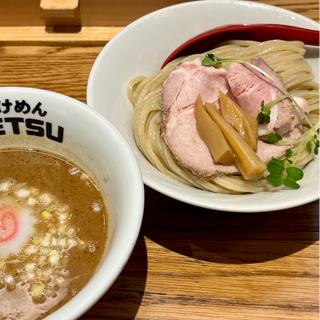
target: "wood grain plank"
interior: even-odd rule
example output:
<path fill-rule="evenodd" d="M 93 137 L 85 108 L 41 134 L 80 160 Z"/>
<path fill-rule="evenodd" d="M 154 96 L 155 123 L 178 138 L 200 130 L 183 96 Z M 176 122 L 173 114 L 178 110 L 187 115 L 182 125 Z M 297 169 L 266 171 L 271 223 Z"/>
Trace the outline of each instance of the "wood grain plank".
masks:
<path fill-rule="evenodd" d="M 248 320 L 265 319 L 304 319 L 312 320 L 318 318 L 318 204 L 314 203 L 298 208 L 275 213 L 259 214 L 243 214 L 216 212 L 193 207 L 173 200 L 147 188 L 145 216 L 140 239 L 129 263 L 113 287 L 82 319 L 106 319 L 173 320 L 244 319 Z M 54 90 L 74 97 L 84 101 L 87 77 L 91 66 L 101 47 L 38 47 L 9 47 L 1 47 L 0 71 L 0 85 L 15 85 L 39 87 Z"/>
<path fill-rule="evenodd" d="M 86 83 L 91 66 L 101 47 L 81 47 L 77 48 L 61 47 L 29 47 L 25 51 L 23 47 L 13 47 L 1 47 L 0 52 L 1 56 L 0 63 L 1 76 L 0 77 L 0 86 L 13 86 L 36 87 L 55 91 L 66 94 L 82 101 L 85 101 Z"/>
<path fill-rule="evenodd" d="M 298 13 L 316 21 L 319 22 L 319 3 L 318 1 L 310 0 L 267 0 L 269 1 L 261 0 L 255 0 L 256 2 L 265 3 L 279 7 Z"/>
<path fill-rule="evenodd" d="M 139 308 L 134 316 L 123 311 L 124 304 L 120 302 L 107 310 L 103 306 L 108 297 L 104 298 L 81 319 L 114 319 L 167 320 L 198 319 L 202 320 L 215 319 L 244 319 L 248 320 L 265 319 L 300 319 L 316 320 L 318 315 L 318 203 L 313 203 L 299 208 L 266 214 L 246 214 L 215 212 L 190 206 L 165 197 L 147 188 L 146 193 L 146 207 L 142 230 L 148 250 L 148 273 Z M 132 295 L 137 291 L 125 294 Z"/>
<path fill-rule="evenodd" d="M 103 45 L 124 28 L 122 27 L 116 27 L 112 26 L 106 27 L 83 27 L 80 29 L 76 27 L 74 28 L 64 28 L 55 32 L 43 26 L 24 26 L 14 27 L 2 26 L 0 29 L 0 44 L 5 45 L 63 45 L 73 46 L 90 45 Z"/>
<path fill-rule="evenodd" d="M 19 44 L 32 45 L 67 45 L 71 46 L 92 45 L 103 45 L 124 28 L 117 22 L 107 26 L 100 23 L 97 25 L 91 25 L 83 21 L 83 28 L 56 29 L 55 31 L 42 25 L 23 26 L 12 25 L 6 26 L 0 23 L 0 44 L 7 45 L 15 45 Z M 293 11 L 306 16 L 316 21 L 319 21 L 319 2 L 312 0 L 308 0 L 304 2 L 300 0 L 257 0 L 257 2 L 267 3 Z M 133 6 L 128 1 L 124 3 L 110 4 L 110 10 L 106 11 L 105 20 L 111 23 L 116 15 L 122 15 L 121 21 L 131 22 L 132 18 L 125 19 L 125 12 L 128 12 L 129 8 L 133 9 Z M 96 11 L 97 6 L 95 6 L 91 15 L 99 15 L 96 21 L 101 20 L 101 12 Z M 150 11 L 162 7 L 164 3 L 156 5 L 150 5 Z M 146 2 L 141 8 L 141 15 L 146 12 Z M 85 2 L 85 10 L 90 11 L 93 9 Z M 182 1 L 173 1 L 166 1 L 168 5 L 177 3 Z M 102 3 L 102 10 L 106 10 L 106 5 Z M 138 16 L 137 8 L 134 8 L 135 11 L 134 16 Z M 131 16 L 132 14 L 127 13 L 127 16 Z"/>

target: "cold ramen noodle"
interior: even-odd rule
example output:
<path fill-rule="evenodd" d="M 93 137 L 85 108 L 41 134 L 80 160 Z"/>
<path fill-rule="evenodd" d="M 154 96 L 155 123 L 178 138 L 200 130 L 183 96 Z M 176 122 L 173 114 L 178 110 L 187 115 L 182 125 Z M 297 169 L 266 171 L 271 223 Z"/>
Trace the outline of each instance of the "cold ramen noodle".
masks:
<path fill-rule="evenodd" d="M 38 151 L 13 149 L 14 150 L 0 150 L 0 319 L 8 319 L 31 320 L 40 319 L 54 311 L 68 301 L 84 287 L 97 268 L 104 252 L 107 234 L 107 214 L 104 199 L 96 186 L 87 174 L 73 164 L 55 156 Z"/>
<path fill-rule="evenodd" d="M 279 187 L 299 188 L 299 182 L 303 177 L 303 169 L 318 151 L 319 109 L 318 85 L 314 83 L 311 69 L 304 60 L 304 43 L 274 40 L 265 42 L 241 41 L 230 41 L 208 53 L 194 55 L 174 60 L 152 77 L 137 77 L 129 83 L 128 96 L 134 107 L 134 131 L 137 145 L 151 163 L 163 173 L 187 184 L 213 192 L 232 193 L 260 192 Z"/>

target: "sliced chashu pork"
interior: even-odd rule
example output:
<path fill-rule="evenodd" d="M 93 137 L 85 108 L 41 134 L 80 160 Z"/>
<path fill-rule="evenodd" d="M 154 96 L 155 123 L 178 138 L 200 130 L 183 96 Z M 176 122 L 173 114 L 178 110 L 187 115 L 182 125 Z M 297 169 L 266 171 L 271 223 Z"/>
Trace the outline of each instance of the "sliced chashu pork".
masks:
<path fill-rule="evenodd" d="M 229 89 L 226 79 L 226 70 L 222 68 L 218 69 L 205 67 L 201 66 L 200 58 L 192 61 L 182 63 L 174 70 L 171 73 L 163 86 L 162 108 L 163 114 L 162 134 L 167 144 L 174 155 L 179 162 L 195 174 L 204 177 L 209 177 L 218 173 L 233 174 L 238 172 L 236 166 L 225 166 L 214 163 L 210 151 L 197 132 L 196 122 L 193 106 L 199 94 L 200 94 L 204 102 L 216 103 L 219 98 L 219 90 L 227 94 Z"/>
<path fill-rule="evenodd" d="M 280 158 L 285 155 L 286 150 L 292 147 L 293 146 L 287 145 L 279 145 L 269 144 L 264 142 L 260 140 L 258 140 L 257 149 L 257 154 L 260 159 L 265 163 L 267 163 L 273 158 Z M 301 131 L 297 128 L 295 128 L 291 131 L 286 133 L 283 137 L 283 139 L 289 142 L 290 141 L 296 140 L 300 138 L 302 134 L 301 135 Z"/>
<path fill-rule="evenodd" d="M 162 102 L 162 110 L 167 111 L 172 109 L 179 110 L 192 106 L 199 94 L 204 102 L 213 103 L 218 101 L 219 97 L 219 90 L 226 94 L 229 90 L 226 78 L 226 70 L 223 68 L 218 69 L 205 67 L 201 65 L 201 59 L 195 59 L 195 60 L 184 62 L 178 66 L 175 70 L 174 69 L 164 83 Z"/>
<path fill-rule="evenodd" d="M 265 77 L 260 73 L 249 67 L 239 63 L 232 63 L 227 71 L 227 79 L 232 93 L 241 107 L 249 114 L 253 117 L 256 118 L 261 109 L 261 102 L 264 101 L 266 103 L 271 101 L 283 95 L 283 94 L 278 88 L 283 90 L 284 86 L 282 82 L 270 66 L 267 65 L 260 57 L 251 61 L 257 66 L 270 75 L 271 79 Z M 277 131 L 283 134 L 293 129 L 301 121 L 301 117 L 297 112 L 295 108 L 287 98 L 275 105 L 271 110 L 270 123 L 265 125 L 259 126 L 259 135 L 265 135 L 273 131 Z M 295 97 L 296 102 L 304 109 L 307 110 L 307 102 L 302 98 Z"/>
<path fill-rule="evenodd" d="M 185 167 L 192 171 L 195 175 L 203 177 L 209 177 L 219 173 L 232 174 L 238 173 L 236 166 L 229 166 L 219 165 L 215 163 L 207 146 L 200 137 L 197 130 L 196 121 L 193 107 L 189 107 L 178 111 L 173 110 L 168 114 L 166 123 L 163 127 L 163 132 L 164 138 L 170 149 L 178 161 Z"/>
<path fill-rule="evenodd" d="M 258 140 L 257 147 L 257 154 L 260 159 L 265 163 L 267 163 L 273 158 L 279 158 L 283 156 L 288 148 L 288 146 L 284 146 L 269 144 L 264 142 L 260 140 Z"/>
<path fill-rule="evenodd" d="M 208 177 L 221 173 L 226 174 L 236 174 L 239 170 L 234 166 L 219 165 L 214 162 L 208 148 L 199 135 L 197 131 L 193 107 L 196 98 L 200 94 L 204 102 L 217 103 L 219 98 L 219 90 L 235 99 L 232 93 L 236 96 L 241 107 L 255 118 L 260 111 L 260 104 L 262 100 L 269 101 L 282 94 L 269 80 L 265 80 L 263 76 L 237 63 L 230 64 L 231 71 L 222 68 L 218 69 L 202 67 L 200 59 L 191 61 L 182 63 L 169 75 L 163 86 L 162 109 L 163 115 L 162 134 L 168 146 L 178 161 L 197 176 Z M 288 120 L 297 117 L 290 103 L 283 102 L 277 105 L 286 105 L 280 113 L 273 110 L 272 121 L 273 128 L 281 124 L 280 130 L 289 123 L 289 127 L 284 129 L 284 133 L 291 131 L 291 124 Z M 266 164 L 273 157 L 282 157 L 288 147 L 272 145 L 259 141 L 257 148 L 257 154 Z M 274 71 L 260 59 L 255 62 L 278 81 L 277 85 L 281 85 L 281 81 L 277 77 Z M 231 83 L 234 90 L 231 94 L 227 78 Z M 300 99 L 299 104 L 305 104 L 305 100 L 301 98 L 295 98 Z M 251 96 L 244 94 L 249 91 Z"/>
<path fill-rule="evenodd" d="M 284 93 L 286 90 L 285 85 L 282 80 L 270 66 L 262 59 L 262 58 L 258 57 L 251 60 L 252 65 L 253 64 L 269 75 L 269 79 L 257 71 L 253 70 L 258 76 L 259 74 L 261 78 L 280 89 Z M 296 126 L 301 123 L 303 116 L 294 108 L 295 112 L 294 116 L 294 120 L 292 122 L 288 122 L 277 129 L 277 132 L 281 135 L 289 135 L 293 129 L 296 133 L 297 131 Z M 306 113 L 311 112 L 307 101 L 303 98 L 294 96 L 293 98 L 300 108 Z M 279 116 L 279 109 L 278 111 L 277 110 Z"/>
<path fill-rule="evenodd" d="M 260 73 L 256 70 L 252 68 L 251 70 L 263 80 L 268 82 L 272 85 L 277 87 L 278 88 L 282 91 L 286 91 L 285 85 L 284 84 L 282 80 L 276 73 L 262 58 L 258 57 L 251 60 L 251 63 L 269 75 L 269 78 L 265 77 L 264 75 Z"/>

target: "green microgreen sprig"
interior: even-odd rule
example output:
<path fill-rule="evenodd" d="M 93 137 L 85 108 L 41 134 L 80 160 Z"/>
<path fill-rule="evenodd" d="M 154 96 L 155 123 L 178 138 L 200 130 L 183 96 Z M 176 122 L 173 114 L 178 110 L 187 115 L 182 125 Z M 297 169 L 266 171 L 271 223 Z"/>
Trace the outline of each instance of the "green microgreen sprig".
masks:
<path fill-rule="evenodd" d="M 261 110 L 258 114 L 257 116 L 257 120 L 258 124 L 268 124 L 270 121 L 271 108 L 273 107 L 281 101 L 288 98 L 288 96 L 286 95 L 284 95 L 277 98 L 266 103 L 263 100 L 261 103 Z"/>
<path fill-rule="evenodd" d="M 202 65 L 205 66 L 212 66 L 216 68 L 217 68 L 221 67 L 222 63 L 221 59 L 214 55 L 215 54 L 210 53 L 206 55 L 202 61 Z"/>
<path fill-rule="evenodd" d="M 273 158 L 267 165 L 267 169 L 269 174 L 266 178 L 274 187 L 278 187 L 284 185 L 290 188 L 295 189 L 299 189 L 300 185 L 296 182 L 303 178 L 303 170 L 297 167 L 293 166 L 290 158 L 293 154 L 292 149 L 287 149 L 284 159 L 279 159 Z"/>
<path fill-rule="evenodd" d="M 312 153 L 312 152 L 316 155 L 318 154 L 319 150 L 319 144 L 320 146 L 319 140 L 316 134 L 314 134 L 309 140 L 306 144 L 306 149 L 310 152 L 308 153 Z"/>
<path fill-rule="evenodd" d="M 270 123 L 270 116 L 271 112 L 270 107 L 266 106 L 264 103 L 264 101 L 262 101 L 260 107 L 261 105 L 261 111 L 259 112 L 257 116 L 257 120 L 258 124 Z"/>
<path fill-rule="evenodd" d="M 287 149 L 285 153 L 285 157 L 287 161 L 291 164 L 293 163 L 291 159 L 290 160 L 291 156 L 292 158 L 293 152 L 291 149 Z"/>
<path fill-rule="evenodd" d="M 267 141 L 271 144 L 275 144 L 279 142 L 282 138 L 280 134 L 279 136 L 279 134 L 275 132 L 272 132 L 268 134 L 267 137 Z"/>
<path fill-rule="evenodd" d="M 225 58 L 221 58 L 212 53 L 209 53 L 205 55 L 205 56 L 202 60 L 202 64 L 203 66 L 219 68 L 221 67 L 223 63 L 237 62 L 243 64 L 247 65 L 254 69 L 263 75 L 270 80 L 273 81 L 272 77 L 266 72 L 260 68 L 253 64 L 248 61 L 242 59 L 231 57 Z"/>
<path fill-rule="evenodd" d="M 319 151 L 319 140 L 317 135 L 313 133 L 314 131 L 318 132 L 320 125 L 320 123 L 316 123 L 313 128 L 314 129 L 310 129 L 304 133 L 301 137 L 295 140 L 291 140 L 283 139 L 276 144 L 286 146 L 293 148 L 292 149 L 288 149 L 287 152 L 289 152 L 289 150 L 292 154 L 292 158 L 291 158 L 293 165 L 299 161 L 301 154 L 302 154 L 306 151 L 312 154 L 317 155 Z"/>

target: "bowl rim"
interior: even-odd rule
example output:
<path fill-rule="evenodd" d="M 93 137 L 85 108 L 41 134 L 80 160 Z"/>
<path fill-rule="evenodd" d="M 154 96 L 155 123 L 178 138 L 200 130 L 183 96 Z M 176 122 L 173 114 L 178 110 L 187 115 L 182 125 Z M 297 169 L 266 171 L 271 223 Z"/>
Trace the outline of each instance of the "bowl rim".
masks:
<path fill-rule="evenodd" d="M 100 267 L 85 286 L 70 300 L 54 312 L 48 315 L 45 319 L 52 320 L 73 320 L 80 316 L 96 303 L 101 297 L 111 286 L 119 275 L 130 257 L 139 235 L 143 218 L 144 206 L 144 189 L 141 171 L 133 151 L 128 143 L 121 134 L 111 123 L 92 108 L 80 101 L 57 92 L 36 88 L 7 86 L 9 87 L 0 87 L 0 95 L 5 94 L 13 94 L 15 93 L 41 97 L 51 97 L 59 103 L 60 101 L 69 102 L 67 108 L 80 110 L 88 117 L 93 117 L 97 123 L 101 126 L 110 137 L 110 139 L 115 140 L 117 144 L 126 154 L 128 165 L 132 173 L 132 191 L 132 203 L 130 211 L 130 215 L 136 217 L 132 221 L 130 228 L 131 232 L 125 235 L 126 239 L 126 246 L 123 246 L 116 262 L 116 267 L 111 270 L 104 268 L 104 260 L 101 261 Z M 102 277 L 105 281 L 100 281 Z"/>
<path fill-rule="evenodd" d="M 319 26 L 318 23 L 309 18 L 289 10 L 268 4 L 251 1 L 235 0 L 201 0 L 199 1 L 194 1 L 181 3 L 165 7 L 154 11 L 139 18 L 128 25 L 111 39 L 102 49 L 99 53 L 94 62 L 89 75 L 87 85 L 87 104 L 91 107 L 95 109 L 93 89 L 95 81 L 95 76 L 100 65 L 104 58 L 117 42 L 117 40 L 131 30 L 157 15 L 161 14 L 170 10 L 174 10 L 186 7 L 205 6 L 213 3 L 225 5 L 236 5 L 246 6 L 249 11 L 251 7 L 261 9 L 265 8 L 280 13 L 282 13 L 306 22 L 312 25 L 315 29 L 319 30 Z M 142 171 L 143 180 L 146 185 L 163 194 L 179 201 L 200 207 L 213 210 L 232 212 L 267 212 L 286 209 L 299 206 L 317 200 L 320 196 L 307 194 L 303 200 L 292 199 L 281 202 L 281 204 L 277 203 L 268 204 L 267 208 L 260 205 L 251 205 L 250 207 L 242 206 L 237 206 L 233 204 L 225 203 L 220 203 L 220 204 L 188 198 L 181 193 L 183 192 L 176 192 L 170 186 L 169 188 L 163 185 L 164 183 L 158 181 L 154 178 L 145 174 L 143 170 Z M 166 58 L 164 56 L 163 62 Z"/>

